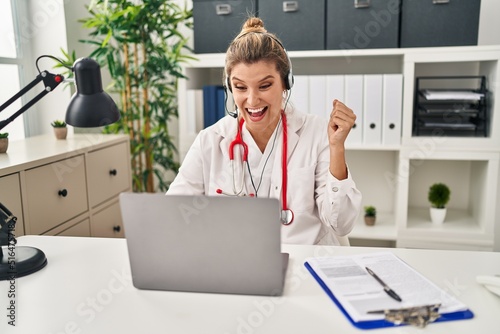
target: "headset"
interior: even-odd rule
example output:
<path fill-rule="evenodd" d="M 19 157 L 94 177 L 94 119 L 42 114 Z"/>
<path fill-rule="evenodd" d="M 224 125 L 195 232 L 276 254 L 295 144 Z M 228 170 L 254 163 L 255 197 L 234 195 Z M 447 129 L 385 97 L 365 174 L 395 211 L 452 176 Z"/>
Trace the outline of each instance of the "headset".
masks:
<path fill-rule="evenodd" d="M 293 211 L 287 208 L 287 133 L 286 116 L 283 110 L 281 116 L 281 121 L 283 125 L 283 141 L 282 176 L 282 209 L 280 219 L 283 225 L 288 225 L 293 222 L 294 216 Z M 248 154 L 248 147 L 241 137 L 242 133 L 242 127 L 244 122 L 244 118 L 241 118 L 239 122 L 239 127 L 236 138 L 231 143 L 229 149 L 229 153 L 232 171 L 233 171 L 233 190 L 234 196 L 246 196 L 243 192 L 244 182 L 244 168 L 241 174 L 242 176 L 240 189 L 236 187 L 234 177 L 234 158 L 233 154 L 234 146 L 239 145 L 243 147 L 244 151 L 242 159 L 245 164 L 249 167 L 247 158 Z M 294 80 L 291 61 L 287 52 L 282 43 L 274 36 L 266 32 L 253 32 L 256 33 L 265 34 L 277 43 L 283 50 L 286 56 L 289 67 L 289 70 L 284 79 L 283 77 L 286 90 L 289 91 L 293 86 Z M 226 97 L 225 106 L 227 103 L 227 88 L 232 94 L 232 89 L 229 77 L 226 72 L 225 75 L 224 85 L 225 99 Z M 237 118 L 238 114 L 238 109 L 234 112 L 229 112 L 226 108 L 226 112 L 232 117 Z M 219 194 L 233 196 L 232 194 L 225 192 L 220 188 L 215 191 Z M 254 185 L 255 194 L 249 194 L 248 196 L 257 196 L 257 192 L 260 185 L 256 190 Z M 252 32 L 248 32 L 237 38 L 240 38 Z M 250 178 L 252 178 L 251 174 L 249 170 Z"/>
<path fill-rule="evenodd" d="M 283 50 L 287 58 L 287 60 L 289 67 L 289 71 L 285 77 L 284 82 L 286 90 L 290 90 L 293 86 L 294 82 L 294 80 L 291 61 L 287 51 L 284 47 L 283 45 L 277 38 L 270 34 L 266 32 L 257 32 L 253 31 L 255 32 L 248 32 L 239 37 L 238 38 L 238 39 L 248 34 L 252 33 L 256 33 L 263 34 L 269 37 L 277 43 Z M 225 79 L 224 88 L 228 88 L 231 93 L 232 89 L 229 76 L 225 72 Z"/>

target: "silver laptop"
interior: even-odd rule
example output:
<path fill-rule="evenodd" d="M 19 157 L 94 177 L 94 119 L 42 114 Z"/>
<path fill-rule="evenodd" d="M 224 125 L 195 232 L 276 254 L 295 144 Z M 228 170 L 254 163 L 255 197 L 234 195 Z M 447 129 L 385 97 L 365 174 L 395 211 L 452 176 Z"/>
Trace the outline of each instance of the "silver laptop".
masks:
<path fill-rule="evenodd" d="M 140 289 L 277 296 L 282 294 L 289 254 L 281 253 L 280 220 L 280 205 L 278 200 L 266 198 L 234 197 L 184 196 L 144 193 L 121 193 L 120 203 L 134 286 Z"/>

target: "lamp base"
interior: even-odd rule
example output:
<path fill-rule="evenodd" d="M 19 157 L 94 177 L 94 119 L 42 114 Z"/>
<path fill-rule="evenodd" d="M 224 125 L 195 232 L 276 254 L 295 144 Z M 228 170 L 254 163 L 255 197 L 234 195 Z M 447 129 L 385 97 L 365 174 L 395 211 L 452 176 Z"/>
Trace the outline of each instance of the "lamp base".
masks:
<path fill-rule="evenodd" d="M 15 259 L 9 259 L 9 251 L 7 247 L 2 247 L 3 255 L 0 264 L 0 280 L 8 280 L 29 275 L 41 269 L 47 265 L 47 259 L 43 251 L 33 247 L 23 246 L 15 247 Z"/>

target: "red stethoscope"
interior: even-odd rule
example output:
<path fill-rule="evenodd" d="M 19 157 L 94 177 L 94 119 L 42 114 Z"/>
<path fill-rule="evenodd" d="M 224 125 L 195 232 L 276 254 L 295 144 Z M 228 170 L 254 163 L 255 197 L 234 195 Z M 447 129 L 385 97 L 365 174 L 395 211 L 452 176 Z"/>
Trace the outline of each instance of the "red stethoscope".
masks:
<path fill-rule="evenodd" d="M 285 113 L 282 110 L 281 117 L 283 129 L 282 167 L 282 208 L 280 220 L 283 225 L 288 225 L 293 222 L 294 216 L 293 211 L 287 208 L 287 136 L 287 122 Z M 243 141 L 242 134 L 242 128 L 245 120 L 242 117 L 239 122 L 239 127 L 235 139 L 229 144 L 229 155 L 233 178 L 233 194 L 229 194 L 219 189 L 216 190 L 217 193 L 232 196 L 246 196 L 243 192 L 244 182 L 244 168 L 242 169 L 240 186 L 238 189 L 235 183 L 234 160 L 234 150 L 235 146 L 240 145 L 243 147 L 242 161 L 248 165 L 248 145 Z M 253 197 L 256 195 L 250 193 L 248 196 Z"/>

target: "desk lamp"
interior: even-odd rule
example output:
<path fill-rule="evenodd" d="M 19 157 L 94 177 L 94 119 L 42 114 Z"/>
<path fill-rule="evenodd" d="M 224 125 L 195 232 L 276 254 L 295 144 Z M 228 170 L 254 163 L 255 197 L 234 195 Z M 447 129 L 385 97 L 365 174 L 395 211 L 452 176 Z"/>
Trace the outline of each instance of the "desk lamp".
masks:
<path fill-rule="evenodd" d="M 64 79 L 63 75 L 49 73 L 48 71 L 39 71 L 38 62 L 41 58 L 47 57 L 54 59 L 75 73 L 76 92 L 72 97 L 66 112 L 66 123 L 76 127 L 98 127 L 111 124 L 120 119 L 120 114 L 116 105 L 110 96 L 103 91 L 100 68 L 97 62 L 89 58 L 80 58 L 70 67 L 64 65 L 62 61 L 52 56 L 44 55 L 36 59 L 36 66 L 39 73 L 35 79 L 6 102 L 0 106 L 0 112 L 39 83 L 43 81 L 45 89 L 8 118 L 0 122 L 0 130 L 2 129 L 46 95 L 57 87 Z M 15 247 L 16 242 L 13 232 L 17 218 L 0 202 L 0 281 L 28 275 L 42 269 L 47 263 L 46 255 L 41 250 L 31 247 Z"/>
<path fill-rule="evenodd" d="M 57 60 L 64 66 L 72 70 L 75 74 L 76 92 L 72 97 L 66 112 L 66 123 L 76 127 L 96 127 L 108 125 L 113 123 L 120 119 L 120 114 L 116 105 L 109 95 L 104 92 L 102 88 L 102 83 L 99 64 L 94 60 L 89 58 L 81 58 L 76 61 L 72 67 L 65 66 L 62 61 L 52 56 L 44 55 L 36 59 L 36 66 L 39 73 L 35 79 L 10 99 L 0 106 L 0 112 L 43 80 L 45 89 L 6 120 L 0 121 L 0 130 L 6 126 L 16 118 L 27 110 L 64 81 L 64 77 L 59 74 L 55 75 L 46 71 L 39 71 L 38 62 L 41 58 L 48 57 Z"/>

